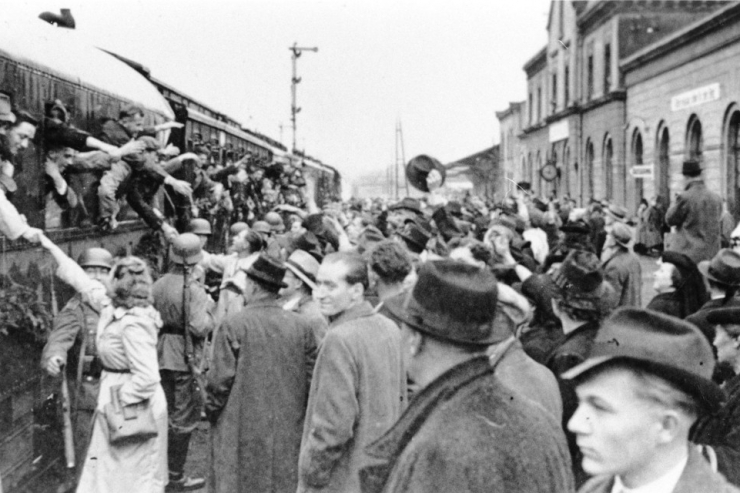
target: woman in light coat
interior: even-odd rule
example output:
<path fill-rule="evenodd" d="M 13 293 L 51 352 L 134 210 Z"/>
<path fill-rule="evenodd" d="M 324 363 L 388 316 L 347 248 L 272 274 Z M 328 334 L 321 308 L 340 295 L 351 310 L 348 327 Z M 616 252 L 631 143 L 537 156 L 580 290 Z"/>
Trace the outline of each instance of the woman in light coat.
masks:
<path fill-rule="evenodd" d="M 39 239 L 42 246 L 48 250 L 58 264 L 57 275 L 91 303 L 102 308 L 96 341 L 99 358 L 104 368 L 101 375 L 99 395 L 91 440 L 86 457 L 77 459 L 84 461 L 80 482 L 76 491 L 80 493 L 162 493 L 168 480 L 167 459 L 167 406 L 160 380 L 156 347 L 158 331 L 162 324 L 159 314 L 152 306 L 151 290 L 152 280 L 145 262 L 137 257 L 127 257 L 119 260 L 114 266 L 106 286 L 99 281 L 89 278 L 82 268 L 42 233 Z M 122 445 L 110 445 L 108 428 L 103 409 L 111 400 L 111 387 L 120 385 L 120 400 L 122 405 L 129 405 L 149 399 L 158 433 L 155 438 Z"/>
<path fill-rule="evenodd" d="M 156 347 L 158 329 L 162 324 L 159 314 L 151 304 L 151 278 L 145 262 L 135 256 L 119 260 L 112 270 L 109 290 L 110 304 L 102 310 L 96 343 L 103 370 L 101 377 L 96 419 L 90 444 L 77 493 L 135 492 L 140 493 L 163 493 L 167 480 L 167 405 L 160 381 Z M 111 388 L 120 385 L 121 406 L 131 405 L 148 399 L 153 412 L 158 432 L 157 436 L 143 441 L 115 445 L 110 443 L 108 426 L 102 409 L 111 401 Z"/>

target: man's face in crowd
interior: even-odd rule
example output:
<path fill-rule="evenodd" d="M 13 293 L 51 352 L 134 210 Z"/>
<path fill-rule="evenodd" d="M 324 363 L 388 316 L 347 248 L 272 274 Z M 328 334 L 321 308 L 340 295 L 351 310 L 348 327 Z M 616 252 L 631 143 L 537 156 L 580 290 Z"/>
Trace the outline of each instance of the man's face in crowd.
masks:
<path fill-rule="evenodd" d="M 568 429 L 575 434 L 577 443 L 583 455 L 582 466 L 585 472 L 591 475 L 619 475 L 623 477 L 639 470 L 654 457 L 661 418 L 660 409 L 657 405 L 638 396 L 636 392 L 641 383 L 627 370 L 616 368 L 598 372 L 579 384 L 576 389 L 579 402 L 579 406 L 567 425 Z"/>
<path fill-rule="evenodd" d="M 84 270 L 88 277 L 93 280 L 102 281 L 108 277 L 110 269 L 102 267 L 91 266 L 89 267 L 85 267 Z"/>
<path fill-rule="evenodd" d="M 295 295 L 300 289 L 302 287 L 303 281 L 298 278 L 290 269 L 286 269 L 286 271 L 283 280 L 283 282 L 288 285 L 280 290 L 280 295 L 285 298 L 289 298 Z"/>
<path fill-rule="evenodd" d="M 49 153 L 49 157 L 56 163 L 60 171 L 62 171 L 73 164 L 74 159 L 75 155 L 75 151 L 70 148 L 64 148 L 56 150 Z"/>
<path fill-rule="evenodd" d="M 717 362 L 734 364 L 738 357 L 740 343 L 733 337 L 730 334 L 723 325 L 717 325 L 715 336 L 713 343 L 717 351 Z"/>
<path fill-rule="evenodd" d="M 249 230 L 243 230 L 232 238 L 232 247 L 234 251 L 239 252 L 245 251 L 249 249 L 249 244 L 246 240 L 246 236 Z"/>
<path fill-rule="evenodd" d="M 325 262 L 320 265 L 317 277 L 317 286 L 313 293 L 314 298 L 319 304 L 320 311 L 327 317 L 336 315 L 345 311 L 353 303 L 358 285 L 350 286 L 346 280 L 348 267 L 342 262 Z"/>
<path fill-rule="evenodd" d="M 144 116 L 141 114 L 134 114 L 136 115 L 127 116 L 120 120 L 121 125 L 130 133 L 128 134 L 134 135 L 142 131 L 144 127 Z"/>
<path fill-rule="evenodd" d="M 20 124 L 11 128 L 7 134 L 9 150 L 12 155 L 17 155 L 20 150 L 28 147 L 29 143 L 35 136 L 36 127 L 28 122 L 21 122 Z"/>
<path fill-rule="evenodd" d="M 673 287 L 672 276 L 673 271 L 674 267 L 673 264 L 666 262 L 659 262 L 659 268 L 655 271 L 654 275 L 654 279 L 653 288 L 658 292 L 662 292 L 668 289 Z"/>

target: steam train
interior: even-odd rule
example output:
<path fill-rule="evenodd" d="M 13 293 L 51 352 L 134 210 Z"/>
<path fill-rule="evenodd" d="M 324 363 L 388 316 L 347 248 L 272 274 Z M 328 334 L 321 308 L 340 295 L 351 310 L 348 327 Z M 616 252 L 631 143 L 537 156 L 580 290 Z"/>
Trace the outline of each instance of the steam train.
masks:
<path fill-rule="evenodd" d="M 212 156 L 219 162 L 249 152 L 268 162 L 279 162 L 301 168 L 307 183 L 307 194 L 319 204 L 340 197 L 341 177 L 337 171 L 317 160 L 290 152 L 278 142 L 243 127 L 235 120 L 186 95 L 163 81 L 157 80 L 142 65 L 84 44 L 74 30 L 53 27 L 37 19 L 20 20 L 7 17 L 0 19 L 0 91 L 10 97 L 14 107 L 40 117 L 49 103 L 59 99 L 69 111 L 68 122 L 94 136 L 107 119 L 115 119 L 123 105 L 132 103 L 143 107 L 147 126 L 175 119 L 185 126 L 161 136 L 163 145 L 171 142 L 185 152 L 200 140 L 211 143 Z M 0 472 L 3 492 L 54 491 L 49 482 L 63 455 L 63 446 L 54 397 L 58 392 L 57 382 L 45 376 L 39 366 L 40 348 L 50 327 L 53 315 L 73 294 L 70 288 L 55 280 L 53 260 L 44 250 L 23 240 L 10 241 L 0 235 L 0 374 Z M 32 226 L 44 229 L 49 237 L 74 259 L 88 247 L 104 247 L 115 255 L 136 254 L 151 244 L 146 226 L 131 211 L 121 210 L 120 225 L 113 233 L 103 233 L 96 227 L 98 211 L 97 187 L 102 173 L 88 171 L 68 175 L 68 182 L 80 198 L 80 205 L 72 211 L 60 211 L 48 206 L 44 191 L 44 170 L 43 127 L 39 127 L 36 138 L 17 158 L 15 179 L 18 187 L 10 199 Z"/>

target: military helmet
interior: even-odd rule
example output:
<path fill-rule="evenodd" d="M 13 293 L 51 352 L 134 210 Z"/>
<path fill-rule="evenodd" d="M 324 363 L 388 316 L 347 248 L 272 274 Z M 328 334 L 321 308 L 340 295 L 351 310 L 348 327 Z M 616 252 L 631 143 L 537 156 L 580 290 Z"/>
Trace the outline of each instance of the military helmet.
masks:
<path fill-rule="evenodd" d="M 195 218 L 190 221 L 189 226 L 189 232 L 198 235 L 212 235 L 211 224 L 207 220 L 200 218 Z"/>
<path fill-rule="evenodd" d="M 230 233 L 233 237 L 237 235 L 241 232 L 249 228 L 248 224 L 244 222 L 238 221 L 240 222 L 236 222 L 230 226 Z"/>
<path fill-rule="evenodd" d="M 179 265 L 185 264 L 192 265 L 198 263 L 203 257 L 200 240 L 194 233 L 183 233 L 176 237 L 172 243 L 170 253 L 170 261 Z"/>
<path fill-rule="evenodd" d="M 103 248 L 92 247 L 86 250 L 78 257 L 78 263 L 82 268 L 91 267 L 96 267 L 112 269 L 113 265 L 113 257 L 110 252 Z"/>

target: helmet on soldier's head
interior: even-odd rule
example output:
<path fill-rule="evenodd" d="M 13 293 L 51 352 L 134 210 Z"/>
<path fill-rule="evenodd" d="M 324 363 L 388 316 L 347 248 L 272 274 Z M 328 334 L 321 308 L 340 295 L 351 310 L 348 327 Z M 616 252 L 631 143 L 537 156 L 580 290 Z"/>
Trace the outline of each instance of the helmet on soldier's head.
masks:
<path fill-rule="evenodd" d="M 185 264 L 192 265 L 198 263 L 203 257 L 199 237 L 193 233 L 183 233 L 174 239 L 171 246 L 170 257 L 170 261 L 179 265 Z"/>
<path fill-rule="evenodd" d="M 233 237 L 237 235 L 241 232 L 249 228 L 248 224 L 244 222 L 238 221 L 240 222 L 236 222 L 230 226 L 230 233 Z"/>
<path fill-rule="evenodd" d="M 104 248 L 93 247 L 86 250 L 78 257 L 78 263 L 82 268 L 91 267 L 95 267 L 106 268 L 110 270 L 113 266 L 113 255 Z"/>
<path fill-rule="evenodd" d="M 193 218 L 189 223 L 189 232 L 198 235 L 212 235 L 211 224 L 207 220 L 200 218 Z"/>

